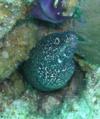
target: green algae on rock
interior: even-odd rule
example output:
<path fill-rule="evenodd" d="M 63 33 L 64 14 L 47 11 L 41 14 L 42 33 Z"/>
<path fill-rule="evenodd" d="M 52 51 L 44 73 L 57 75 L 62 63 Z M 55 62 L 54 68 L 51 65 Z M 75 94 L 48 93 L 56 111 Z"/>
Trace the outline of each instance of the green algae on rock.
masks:
<path fill-rule="evenodd" d="M 0 39 L 2 39 L 10 30 L 11 32 L 11 30 L 15 24 L 16 24 L 17 20 L 22 19 L 24 18 L 24 14 L 23 9 L 24 5 L 20 0 L 15 3 L 17 4 L 7 3 L 4 1 L 0 1 Z"/>
<path fill-rule="evenodd" d="M 16 27 L 11 33 L 6 36 L 4 40 L 0 42 L 0 81 L 6 78 L 8 78 L 9 75 L 18 67 L 19 63 L 20 63 L 28 58 L 28 54 L 31 49 L 35 46 L 37 37 L 37 32 L 38 32 L 37 28 L 34 24 L 28 23 L 26 23 Z"/>
<path fill-rule="evenodd" d="M 17 21 L 24 19 L 25 19 L 27 7 L 29 5 L 33 2 L 35 1 L 33 0 L 0 0 L 0 39 L 2 39 L 8 32 L 12 30 L 12 28 L 16 25 Z"/>
<path fill-rule="evenodd" d="M 26 87 L 25 89 L 25 83 L 22 79 L 22 77 L 18 72 L 14 72 L 9 78 L 10 79 L 7 79 L 0 83 L 0 92 L 4 93 L 2 94 L 4 95 L 10 98 L 9 99 L 9 100 L 12 99 L 16 99 L 20 97 L 25 91 Z M 1 98 L 0 100 L 1 102 Z"/>
<path fill-rule="evenodd" d="M 22 75 L 16 71 L 17 72 L 15 72 L 9 77 L 10 87 L 9 87 L 11 91 L 12 89 L 11 93 L 12 91 L 11 95 L 13 98 L 17 98 L 21 96 L 25 91 L 26 90 L 25 85 L 25 83 L 22 79 Z"/>
<path fill-rule="evenodd" d="M 59 89 L 64 87 L 68 81 L 71 77 L 73 73 L 75 68 L 74 66 L 73 57 L 76 49 L 77 41 L 78 38 L 77 37 L 74 33 L 70 32 L 56 32 L 43 37 L 39 42 L 35 48 L 31 51 L 29 60 L 24 63 L 22 67 L 22 71 L 24 78 L 34 86 L 34 87 L 43 91 L 50 91 Z"/>

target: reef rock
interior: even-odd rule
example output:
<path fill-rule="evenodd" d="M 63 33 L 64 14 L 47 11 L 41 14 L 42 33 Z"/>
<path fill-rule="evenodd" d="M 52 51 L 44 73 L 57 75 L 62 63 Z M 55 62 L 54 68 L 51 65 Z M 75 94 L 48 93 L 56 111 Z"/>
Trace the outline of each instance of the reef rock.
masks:
<path fill-rule="evenodd" d="M 35 46 L 37 35 L 37 27 L 34 25 L 30 23 L 26 23 L 21 25 L 20 25 L 15 28 L 11 33 L 6 36 L 4 40 L 0 42 L 0 80 L 7 78 L 18 66 L 20 63 L 28 58 L 28 54 L 31 49 Z"/>

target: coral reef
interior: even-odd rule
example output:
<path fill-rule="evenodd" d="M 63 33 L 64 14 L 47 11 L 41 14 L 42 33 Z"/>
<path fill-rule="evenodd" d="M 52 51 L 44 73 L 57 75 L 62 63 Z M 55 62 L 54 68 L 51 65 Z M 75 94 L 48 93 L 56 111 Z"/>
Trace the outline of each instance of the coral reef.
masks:
<path fill-rule="evenodd" d="M 33 4 L 37 2 L 37 0 L 0 0 L 0 119 L 60 119 L 99 119 L 100 117 L 100 59 L 99 61 L 100 55 L 100 46 L 99 48 L 100 40 L 99 41 L 100 36 L 99 32 L 100 26 L 100 21 L 99 6 L 100 0 L 65 0 L 64 7 L 65 8 L 63 12 L 63 16 L 72 16 L 79 20 L 82 20 L 81 24 L 73 19 L 68 19 L 64 23 L 58 24 L 54 24 L 40 20 L 36 20 L 28 15 L 32 9 Z M 63 89 L 52 92 L 41 92 L 32 87 L 25 80 L 20 73 L 16 71 L 21 63 L 29 58 L 29 54 L 31 49 L 36 46 L 37 40 L 39 40 L 42 36 L 46 35 L 47 38 L 49 34 L 56 32 L 62 32 L 70 30 L 75 30 L 79 34 L 80 38 L 78 47 L 77 54 L 75 58 L 76 67 L 74 74 L 70 74 L 71 79 Z M 82 19 L 79 18 L 81 14 L 79 9 L 77 9 L 76 5 L 83 11 L 82 15 Z M 72 51 L 69 59 L 73 60 L 72 58 L 75 51 Z M 55 0 L 55 6 L 56 6 L 59 1 L 60 0 Z M 74 65 L 71 63 L 67 63 L 71 65 L 73 69 Z M 98 65 L 89 64 L 91 62 Z M 59 53 L 61 53 L 60 56 L 63 54 L 58 50 Z M 73 45 L 76 42 L 72 42 Z M 76 3 L 79 1 L 80 4 Z M 45 50 L 48 51 L 49 49 Z M 40 1 L 43 2 L 43 0 Z M 61 68 L 61 67 L 56 70 Z"/>
<path fill-rule="evenodd" d="M 28 23 L 27 23 L 20 25 L 15 28 L 11 33 L 6 36 L 4 40 L 0 42 L 0 80 L 2 80 L 6 78 L 18 67 L 19 63 L 28 58 L 28 54 L 31 49 L 35 46 L 37 34 L 37 30 L 38 30 L 36 26 L 32 24 Z"/>
<path fill-rule="evenodd" d="M 11 1 L 6 1 L 0 0 L 0 39 L 4 37 L 10 30 L 11 32 L 11 30 L 16 23 L 18 21 L 16 20 L 23 19 L 24 15 L 23 11 L 20 9 L 24 8 L 24 7 L 21 0 L 18 0 L 17 2 L 13 1 L 9 2 Z M 15 4 L 13 3 L 15 2 Z"/>
<path fill-rule="evenodd" d="M 100 116 L 99 108 L 100 106 L 100 67 L 98 67 L 94 65 L 90 65 L 87 63 L 85 63 L 85 65 L 81 67 L 83 67 L 87 64 L 90 68 L 92 70 L 89 70 L 84 79 L 87 83 L 87 84 L 83 93 L 80 91 L 80 87 L 79 90 L 80 94 L 81 92 L 81 96 L 77 95 L 74 93 L 71 94 L 72 91 L 68 91 L 68 87 L 67 87 L 60 91 L 52 93 L 42 93 L 32 89 L 29 87 L 27 87 L 27 90 L 17 99 L 13 99 L 6 95 L 2 95 L 4 94 L 4 90 L 3 92 L 0 92 L 0 118 L 3 119 L 15 119 L 19 118 L 24 119 L 70 119 L 98 119 Z M 77 75 L 79 76 L 79 71 Z M 82 80 L 82 77 L 79 78 Z M 77 79 L 72 80 L 74 81 L 75 80 Z M 73 82 L 75 83 L 77 81 Z M 72 88 L 73 90 L 73 85 Z"/>
<path fill-rule="evenodd" d="M 69 29 L 70 27 L 69 23 L 65 26 L 68 28 L 62 29 L 64 28 L 59 28 L 57 29 L 56 27 L 54 28 L 46 26 L 45 25 L 40 23 L 39 25 L 35 26 L 34 25 L 34 21 L 32 18 L 29 22 L 27 27 L 27 20 L 26 16 L 29 14 L 28 7 L 36 1 L 32 0 L 11 0 L 0 0 L 0 70 L 0 81 L 5 79 L 6 78 L 15 70 L 18 65 L 19 64 L 26 59 L 28 59 L 25 57 L 28 57 L 28 54 L 32 47 L 34 47 L 36 40 L 36 36 L 37 36 L 41 37 L 43 34 L 47 34 L 56 31 L 64 31 L 65 29 Z M 76 0 L 73 3 L 73 0 L 71 0 L 69 3 L 70 9 L 74 8 L 76 4 Z M 74 11 L 74 9 L 72 11 L 71 9 L 70 13 Z M 38 36 L 36 32 L 38 32 L 39 35 Z M 33 23 L 30 21 L 33 20 Z M 36 27 L 38 27 L 38 31 L 37 29 Z"/>
<path fill-rule="evenodd" d="M 18 72 L 14 72 L 10 77 L 10 79 L 5 80 L 1 83 L 0 84 L 0 92 L 2 92 L 3 96 L 8 96 L 10 101 L 10 99 L 15 99 L 20 97 L 25 91 L 26 87 L 25 89 L 26 85 L 25 87 L 25 83 L 22 79 L 22 77 Z"/>
<path fill-rule="evenodd" d="M 65 86 L 68 81 L 71 77 L 75 69 L 73 61 L 73 57 L 76 49 L 78 37 L 73 33 L 71 32 L 61 32 L 63 33 L 56 32 L 58 33 L 53 33 L 43 37 L 37 44 L 35 48 L 30 52 L 30 56 L 29 60 L 26 61 L 22 66 L 22 72 L 24 76 L 25 79 L 29 82 L 35 87 L 40 90 L 45 91 L 50 91 L 59 89 Z"/>

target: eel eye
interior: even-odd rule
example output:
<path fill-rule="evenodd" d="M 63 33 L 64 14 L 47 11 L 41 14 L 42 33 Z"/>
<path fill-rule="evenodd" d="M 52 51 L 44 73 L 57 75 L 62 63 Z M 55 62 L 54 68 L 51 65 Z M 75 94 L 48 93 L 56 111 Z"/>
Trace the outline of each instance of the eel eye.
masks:
<path fill-rule="evenodd" d="M 60 39 L 57 37 L 56 36 L 54 43 L 55 45 L 59 45 L 60 43 Z"/>

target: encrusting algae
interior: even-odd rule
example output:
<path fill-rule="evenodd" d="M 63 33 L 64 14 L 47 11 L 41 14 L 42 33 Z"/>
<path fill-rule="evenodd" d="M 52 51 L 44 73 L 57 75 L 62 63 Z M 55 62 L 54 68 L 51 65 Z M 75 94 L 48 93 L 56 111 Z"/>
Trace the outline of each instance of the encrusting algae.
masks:
<path fill-rule="evenodd" d="M 27 23 L 16 27 L 10 34 L 8 34 L 4 40 L 0 42 L 1 46 L 0 44 L 0 81 L 8 77 L 9 77 L 9 76 L 18 66 L 22 61 L 27 59 L 28 57 L 29 51 L 34 47 L 36 43 L 37 31 L 37 27 L 32 24 L 28 23 Z"/>

